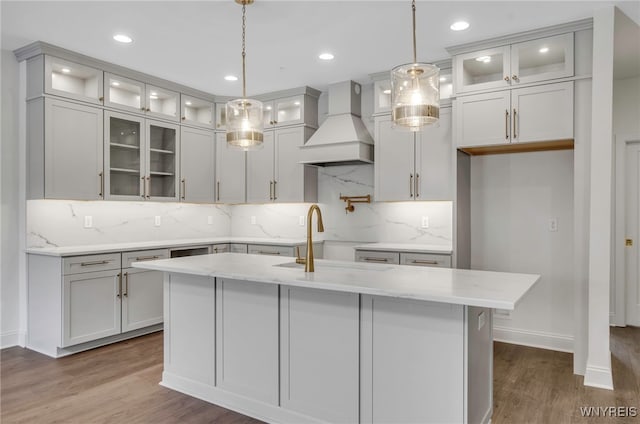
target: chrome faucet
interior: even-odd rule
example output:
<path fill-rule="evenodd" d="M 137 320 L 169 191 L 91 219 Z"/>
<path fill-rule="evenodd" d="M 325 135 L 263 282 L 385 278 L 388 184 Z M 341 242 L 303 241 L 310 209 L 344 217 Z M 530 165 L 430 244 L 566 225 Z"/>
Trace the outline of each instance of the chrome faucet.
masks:
<path fill-rule="evenodd" d="M 312 224 L 312 218 L 314 210 L 317 212 L 317 232 L 324 232 L 324 228 L 322 218 L 321 210 L 317 204 L 313 204 L 309 209 L 307 217 L 307 243 L 306 258 L 304 259 L 305 267 L 305 272 L 314 272 L 314 258 L 313 253 L 312 230 L 311 226 Z"/>

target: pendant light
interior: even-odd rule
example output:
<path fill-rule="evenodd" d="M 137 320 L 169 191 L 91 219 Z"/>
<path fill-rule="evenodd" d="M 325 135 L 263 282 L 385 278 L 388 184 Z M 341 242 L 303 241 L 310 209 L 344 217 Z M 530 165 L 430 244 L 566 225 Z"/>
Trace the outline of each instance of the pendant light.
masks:
<path fill-rule="evenodd" d="M 226 105 L 226 125 L 227 129 L 226 134 L 226 138 L 228 147 L 246 150 L 261 148 L 263 141 L 263 107 L 262 102 L 254 99 L 248 99 L 246 95 L 245 35 L 246 25 L 246 5 L 252 4 L 254 0 L 236 0 L 234 1 L 242 6 L 242 98 L 229 101 Z"/>
<path fill-rule="evenodd" d="M 399 65 L 391 70 L 391 99 L 393 128 L 412 131 L 420 131 L 424 126 L 437 123 L 439 118 L 439 68 L 434 65 L 417 62 L 416 53 L 416 9 L 415 0 L 412 3 L 413 27 L 413 63 Z"/>

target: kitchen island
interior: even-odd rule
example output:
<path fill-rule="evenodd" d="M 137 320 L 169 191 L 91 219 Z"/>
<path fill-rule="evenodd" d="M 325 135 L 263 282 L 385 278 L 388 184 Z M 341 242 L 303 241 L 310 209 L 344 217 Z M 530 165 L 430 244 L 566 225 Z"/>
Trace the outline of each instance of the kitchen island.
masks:
<path fill-rule="evenodd" d="M 226 253 L 137 263 L 132 266 L 164 272 L 164 367 L 162 385 L 268 422 L 435 423 L 490 422 L 492 408 L 492 308 L 512 309 L 540 278 L 535 275 L 317 260 L 315 273 L 305 273 L 302 266 L 287 258 Z"/>

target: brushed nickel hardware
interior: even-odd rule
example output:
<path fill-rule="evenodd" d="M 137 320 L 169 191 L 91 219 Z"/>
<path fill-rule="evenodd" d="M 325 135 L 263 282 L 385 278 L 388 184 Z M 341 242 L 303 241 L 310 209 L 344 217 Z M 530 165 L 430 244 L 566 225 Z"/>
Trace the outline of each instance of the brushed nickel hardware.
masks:
<path fill-rule="evenodd" d="M 99 97 L 98 101 L 99 100 L 101 103 L 104 99 L 104 98 L 103 96 Z"/>
<path fill-rule="evenodd" d="M 146 198 L 149 199 L 150 199 L 150 176 L 147 176 L 146 179 L 147 188 L 146 189 Z"/>
<path fill-rule="evenodd" d="M 279 122 L 276 120 L 275 119 L 274 124 L 277 124 Z"/>
<path fill-rule="evenodd" d="M 412 263 L 416 264 L 431 265 L 437 265 L 438 263 L 437 261 L 433 260 L 412 260 Z"/>
<path fill-rule="evenodd" d="M 278 255 L 282 254 L 279 252 L 263 251 L 259 251 L 256 253 L 263 255 Z"/>
<path fill-rule="evenodd" d="M 185 200 L 186 192 L 186 181 L 184 177 L 181 181 L 182 187 L 182 192 L 181 199 L 184 200 Z"/>
<path fill-rule="evenodd" d="M 143 175 L 141 178 L 143 185 L 142 189 L 143 188 L 141 197 L 144 198 L 146 198 L 146 189 L 145 178 Z"/>
<path fill-rule="evenodd" d="M 508 131 L 509 121 L 509 111 L 507 110 L 505 110 L 505 137 L 508 141 L 509 137 Z"/>
<path fill-rule="evenodd" d="M 515 108 L 513 110 L 513 137 L 514 139 L 517 138 L 516 122 L 517 122 L 517 112 Z"/>
<path fill-rule="evenodd" d="M 153 260 L 158 259 L 161 257 L 157 255 L 152 255 L 154 256 L 148 256 L 136 257 L 136 261 L 140 261 Z"/>
<path fill-rule="evenodd" d="M 182 120 L 186 120 L 186 117 L 184 116 L 181 117 Z"/>
<path fill-rule="evenodd" d="M 519 80 L 518 76 L 514 74 L 512 77 L 512 81 L 513 80 L 517 82 L 519 81 Z"/>
<path fill-rule="evenodd" d="M 217 191 L 216 189 L 217 193 L 216 193 L 217 195 L 217 201 L 220 201 L 220 183 L 221 182 L 217 181 Z"/>
<path fill-rule="evenodd" d="M 410 191 L 410 197 L 413 197 L 413 174 L 410 174 L 410 185 L 409 183 Z"/>
<path fill-rule="evenodd" d="M 83 267 L 88 266 L 101 265 L 108 264 L 113 261 L 111 260 L 102 260 L 98 261 L 82 262 L 81 263 L 80 265 Z"/>
<path fill-rule="evenodd" d="M 149 112 L 150 112 L 150 108 L 146 108 L 146 111 Z"/>
<path fill-rule="evenodd" d="M 117 275 L 118 280 L 118 284 L 116 296 L 118 298 L 120 298 L 120 295 L 122 291 L 122 275 L 123 274 L 119 273 Z"/>
<path fill-rule="evenodd" d="M 509 76 L 505 76 L 504 79 L 507 83 L 508 82 L 510 81 L 510 77 Z"/>
<path fill-rule="evenodd" d="M 273 200 L 277 200 L 277 181 L 274 180 L 273 183 Z"/>
<path fill-rule="evenodd" d="M 100 188 L 99 197 L 104 197 L 104 176 L 103 172 L 101 172 L 99 173 L 100 181 Z"/>
<path fill-rule="evenodd" d="M 628 238 L 626 239 L 625 240 L 625 246 L 629 247 L 633 246 L 633 240 Z"/>
<path fill-rule="evenodd" d="M 386 258 L 364 257 L 364 261 L 371 262 L 388 262 L 388 259 Z"/>
<path fill-rule="evenodd" d="M 353 203 L 371 203 L 371 195 L 355 196 L 344 196 L 340 195 L 340 200 L 347 202 L 347 206 L 345 207 L 346 213 L 351 212 L 355 210 Z"/>
<path fill-rule="evenodd" d="M 419 193 L 419 179 L 420 177 L 418 173 L 416 173 L 415 178 L 415 197 L 418 198 L 420 194 Z"/>
<path fill-rule="evenodd" d="M 269 190 L 270 196 L 270 200 L 273 200 L 273 181 L 270 181 L 270 186 Z"/>
<path fill-rule="evenodd" d="M 125 286 L 124 290 L 122 294 L 122 296 L 126 297 L 128 294 L 128 279 L 129 273 L 127 272 L 124 273 L 125 281 Z"/>
<path fill-rule="evenodd" d="M 141 107 L 141 111 L 145 111 L 145 107 Z"/>
<path fill-rule="evenodd" d="M 298 246 L 296 246 L 296 258 L 295 262 L 298 264 L 306 264 L 306 259 L 300 257 L 300 247 Z"/>
<path fill-rule="evenodd" d="M 317 213 L 317 232 L 324 232 L 324 228 L 322 218 L 321 210 L 317 204 L 313 204 L 309 209 L 307 217 L 307 249 L 305 261 L 305 272 L 314 272 L 314 260 L 313 251 L 312 232 L 312 228 L 311 228 L 313 212 L 316 211 Z"/>

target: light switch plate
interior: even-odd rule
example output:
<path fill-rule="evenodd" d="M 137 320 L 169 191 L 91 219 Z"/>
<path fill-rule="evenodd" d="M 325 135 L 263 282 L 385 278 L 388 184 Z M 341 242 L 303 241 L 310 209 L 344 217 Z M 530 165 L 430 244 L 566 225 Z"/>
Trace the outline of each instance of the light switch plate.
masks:
<path fill-rule="evenodd" d="M 299 220 L 298 225 L 301 226 L 305 226 L 305 217 L 301 215 L 300 217 L 299 215 Z"/>
<path fill-rule="evenodd" d="M 92 216 L 84 216 L 84 228 L 91 228 L 93 227 L 92 222 Z"/>
<path fill-rule="evenodd" d="M 421 223 L 421 227 L 424 228 L 429 228 L 429 217 L 427 216 L 422 216 Z"/>
<path fill-rule="evenodd" d="M 207 224 L 209 225 L 213 225 L 213 216 L 207 216 Z"/>
<path fill-rule="evenodd" d="M 256 216 L 251 216 L 250 220 L 251 224 L 252 225 L 256 225 L 257 223 L 257 221 Z"/>
<path fill-rule="evenodd" d="M 161 224 L 161 216 L 155 216 L 154 221 L 154 225 L 156 226 L 160 226 Z"/>

